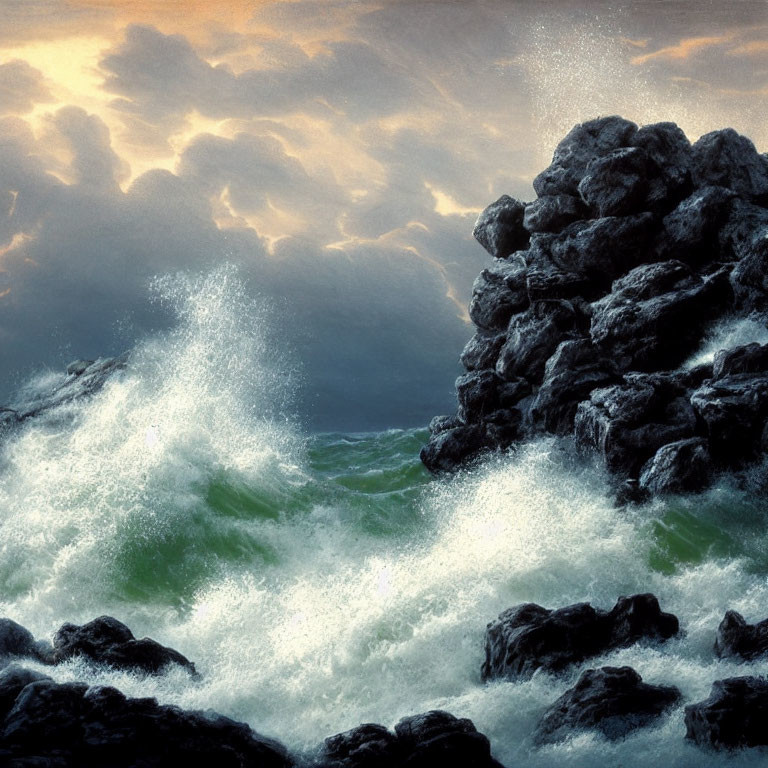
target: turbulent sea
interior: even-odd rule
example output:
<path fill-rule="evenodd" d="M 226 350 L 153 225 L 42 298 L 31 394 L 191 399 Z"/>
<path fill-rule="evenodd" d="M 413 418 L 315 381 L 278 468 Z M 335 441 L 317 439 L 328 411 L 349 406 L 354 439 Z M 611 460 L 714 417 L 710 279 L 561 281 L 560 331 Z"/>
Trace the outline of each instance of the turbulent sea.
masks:
<path fill-rule="evenodd" d="M 137 346 L 125 372 L 90 400 L 62 407 L 6 439 L 0 450 L 0 611 L 46 638 L 65 621 L 83 622 L 107 613 L 193 659 L 202 675 L 196 682 L 180 671 L 147 680 L 70 663 L 45 671 L 60 680 L 82 679 L 189 708 L 213 708 L 284 742 L 292 750 L 310 750 L 330 735 L 367 721 L 393 725 L 400 717 L 438 707 L 472 720 L 490 739 L 495 757 L 509 766 L 693 766 L 762 764 L 764 753 L 718 756 L 684 742 L 683 709 L 617 743 L 582 734 L 561 745 L 536 749 L 530 738 L 540 714 L 589 666 L 631 664 L 647 682 L 678 685 L 688 704 L 707 697 L 712 681 L 733 675 L 766 673 L 766 663 L 742 664 L 717 661 L 712 650 L 715 630 L 728 607 L 741 611 L 750 622 L 768 617 L 768 531 L 765 502 L 722 484 L 704 495 L 617 510 L 604 475 L 555 440 L 536 441 L 449 481 L 430 478 L 417 458 L 427 430 L 397 430 L 366 434 L 308 434 L 290 415 L 297 374 L 278 357 L 268 312 L 248 302 L 235 276 L 225 271 L 204 279 L 161 281 L 156 290 L 179 314 L 177 329 Z M 525 682 L 480 682 L 484 627 L 504 609 L 529 600 L 553 608 L 584 600 L 609 609 L 619 595 L 654 591 L 664 609 L 678 614 L 685 634 L 662 646 L 636 647 L 609 653 L 559 677 L 542 673 Z M 21 399 L 57 383 L 50 373 L 29 383 Z"/>

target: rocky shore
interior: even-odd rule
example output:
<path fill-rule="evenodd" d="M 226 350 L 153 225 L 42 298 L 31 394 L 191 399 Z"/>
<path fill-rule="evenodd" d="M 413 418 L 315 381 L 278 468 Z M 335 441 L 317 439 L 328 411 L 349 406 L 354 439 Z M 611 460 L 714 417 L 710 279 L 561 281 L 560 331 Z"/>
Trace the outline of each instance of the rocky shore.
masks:
<path fill-rule="evenodd" d="M 741 470 L 764 456 L 768 442 L 768 345 L 751 344 L 720 349 L 712 362 L 693 367 L 684 366 L 716 321 L 751 317 L 768 326 L 768 158 L 758 153 L 750 140 L 728 128 L 708 134 L 692 144 L 673 122 L 639 127 L 620 117 L 606 117 L 575 126 L 557 147 L 551 165 L 533 180 L 538 199 L 526 204 L 504 195 L 480 214 L 473 234 L 495 260 L 476 279 L 469 313 L 477 329 L 460 358 L 467 372 L 456 380 L 457 414 L 432 419 L 430 440 L 421 453 L 422 462 L 433 472 L 452 472 L 490 451 L 500 451 L 537 434 L 569 435 L 585 453 L 597 455 L 616 479 L 623 500 L 640 500 L 651 495 L 702 490 L 721 473 Z"/>

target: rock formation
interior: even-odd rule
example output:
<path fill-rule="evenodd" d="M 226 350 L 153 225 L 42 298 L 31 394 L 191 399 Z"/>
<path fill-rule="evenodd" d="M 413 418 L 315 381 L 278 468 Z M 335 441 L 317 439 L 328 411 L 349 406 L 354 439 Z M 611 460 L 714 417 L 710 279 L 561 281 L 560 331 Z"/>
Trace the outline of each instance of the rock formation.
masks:
<path fill-rule="evenodd" d="M 435 418 L 430 425 L 431 437 L 420 456 L 432 472 L 453 471 L 489 451 L 502 450 L 535 434 L 573 435 L 580 449 L 596 453 L 635 499 L 652 494 L 696 491 L 705 487 L 720 472 L 741 468 L 763 454 L 768 413 L 768 346 L 753 344 L 718 352 L 713 363 L 689 370 L 682 367 L 701 342 L 709 326 L 723 317 L 768 313 L 768 158 L 758 153 L 750 140 L 729 129 L 708 133 L 692 145 L 673 122 L 639 127 L 619 117 L 607 117 L 577 125 L 556 148 L 552 163 L 532 182 L 539 199 L 525 205 L 506 196 L 482 211 L 474 235 L 495 260 L 475 281 L 469 312 L 477 330 L 460 357 L 467 372 L 457 380 L 458 408 L 456 416 Z"/>

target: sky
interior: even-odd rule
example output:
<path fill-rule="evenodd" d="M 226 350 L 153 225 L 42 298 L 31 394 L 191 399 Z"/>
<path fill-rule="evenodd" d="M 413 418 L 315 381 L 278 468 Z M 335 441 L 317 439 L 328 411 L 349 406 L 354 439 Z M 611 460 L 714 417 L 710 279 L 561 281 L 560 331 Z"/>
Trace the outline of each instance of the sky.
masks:
<path fill-rule="evenodd" d="M 61 367 L 71 359 L 119 353 L 172 322 L 168 309 L 153 301 L 148 286 L 157 275 L 206 272 L 223 263 L 235 264 L 253 296 L 273 307 L 276 342 L 300 369 L 297 414 L 310 429 L 361 430 L 420 425 L 452 408 L 458 354 L 472 333 L 466 311 L 474 276 L 492 260 L 470 236 L 477 213 L 503 193 L 529 201 L 532 178 L 549 163 L 555 144 L 575 123 L 601 115 L 620 114 L 641 124 L 672 119 L 694 140 L 708 131 L 731 125 L 768 151 L 768 3 L 743 0 L 724 2 L 503 0 L 0 0 L 0 389 L 4 397 L 35 369 Z"/>

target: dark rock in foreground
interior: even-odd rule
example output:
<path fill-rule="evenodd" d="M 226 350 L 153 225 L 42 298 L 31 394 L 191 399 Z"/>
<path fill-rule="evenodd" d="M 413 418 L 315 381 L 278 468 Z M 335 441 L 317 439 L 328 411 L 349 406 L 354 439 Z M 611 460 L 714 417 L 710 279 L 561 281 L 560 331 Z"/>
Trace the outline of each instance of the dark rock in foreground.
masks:
<path fill-rule="evenodd" d="M 630 667 L 604 667 L 584 671 L 575 686 L 564 693 L 547 711 L 540 722 L 534 738 L 539 744 L 561 741 L 581 730 L 597 730 L 609 739 L 622 738 L 635 729 L 651 725 L 680 700 L 681 694 L 677 687 L 649 685 L 643 682 L 639 674 Z"/>
<path fill-rule="evenodd" d="M 110 666 L 117 669 L 142 672 L 148 674 L 157 674 L 170 664 L 175 664 L 184 668 L 193 675 L 196 674 L 194 664 L 174 649 L 163 646 L 150 638 L 136 639 L 128 627 L 112 617 L 102 616 L 82 626 L 64 624 L 55 635 L 53 641 L 54 663 L 59 663 L 73 657 L 82 656 L 93 662 Z"/>
<path fill-rule="evenodd" d="M 496 678 L 518 679 L 528 677 L 539 668 L 555 673 L 561 671 L 570 665 L 613 649 L 628 646 L 640 641 L 663 641 L 679 633 L 679 622 L 674 615 L 662 612 L 657 599 L 651 593 L 620 598 L 611 611 L 601 611 L 586 603 L 575 604 L 558 610 L 549 610 L 533 603 L 521 605 L 507 610 L 487 626 L 485 640 L 486 658 L 481 671 L 484 680 Z"/>
<path fill-rule="evenodd" d="M 488 739 L 478 731 L 470 720 L 457 718 L 446 712 L 437 710 L 405 718 L 396 725 L 394 734 L 381 725 L 365 724 L 351 730 L 326 739 L 324 752 L 320 765 L 329 768 L 430 768 L 437 766 L 448 768 L 501 768 L 500 764 L 492 758 Z"/>
<path fill-rule="evenodd" d="M 211 712 L 185 711 L 173 706 L 161 706 L 153 698 L 129 699 L 114 688 L 72 683 L 59 684 L 37 673 L 12 666 L 0 673 L 0 760 L 1 764 L 52 766 L 64 768 L 132 768 L 136 766 L 159 768 L 174 765 L 212 765 L 235 768 L 286 768 L 293 764 L 284 747 L 277 742 L 257 735 L 246 725 Z"/>
<path fill-rule="evenodd" d="M 741 471 L 766 453 L 768 429 L 768 347 L 751 344 L 718 352 L 725 362 L 688 371 L 678 369 L 698 348 L 712 324 L 723 317 L 742 318 L 750 314 L 768 323 L 768 163 L 748 139 L 728 129 L 703 136 L 693 146 L 673 122 L 643 127 L 613 115 L 577 125 L 556 147 L 551 165 L 533 180 L 538 199 L 525 205 L 505 196 L 481 213 L 474 234 L 496 260 L 476 280 L 469 313 L 478 330 L 460 359 L 475 381 L 526 381 L 529 388 L 509 389 L 501 401 L 499 385 L 474 388 L 471 409 L 466 406 L 467 377 L 458 379 L 459 411 L 454 433 L 436 432 L 420 456 L 431 472 L 453 472 L 483 455 L 539 434 L 573 435 L 579 448 L 598 455 L 630 501 L 657 494 L 697 492 L 725 472 Z"/>
<path fill-rule="evenodd" d="M 720 680 L 713 683 L 710 695 L 707 700 L 685 707 L 686 737 L 700 746 L 727 750 L 749 747 L 768 746 L 768 681 L 763 678 L 745 676 Z"/>
<path fill-rule="evenodd" d="M 739 658 L 749 661 L 768 656 L 768 619 L 750 626 L 738 612 L 729 609 L 718 628 L 714 649 L 719 658 Z"/>

